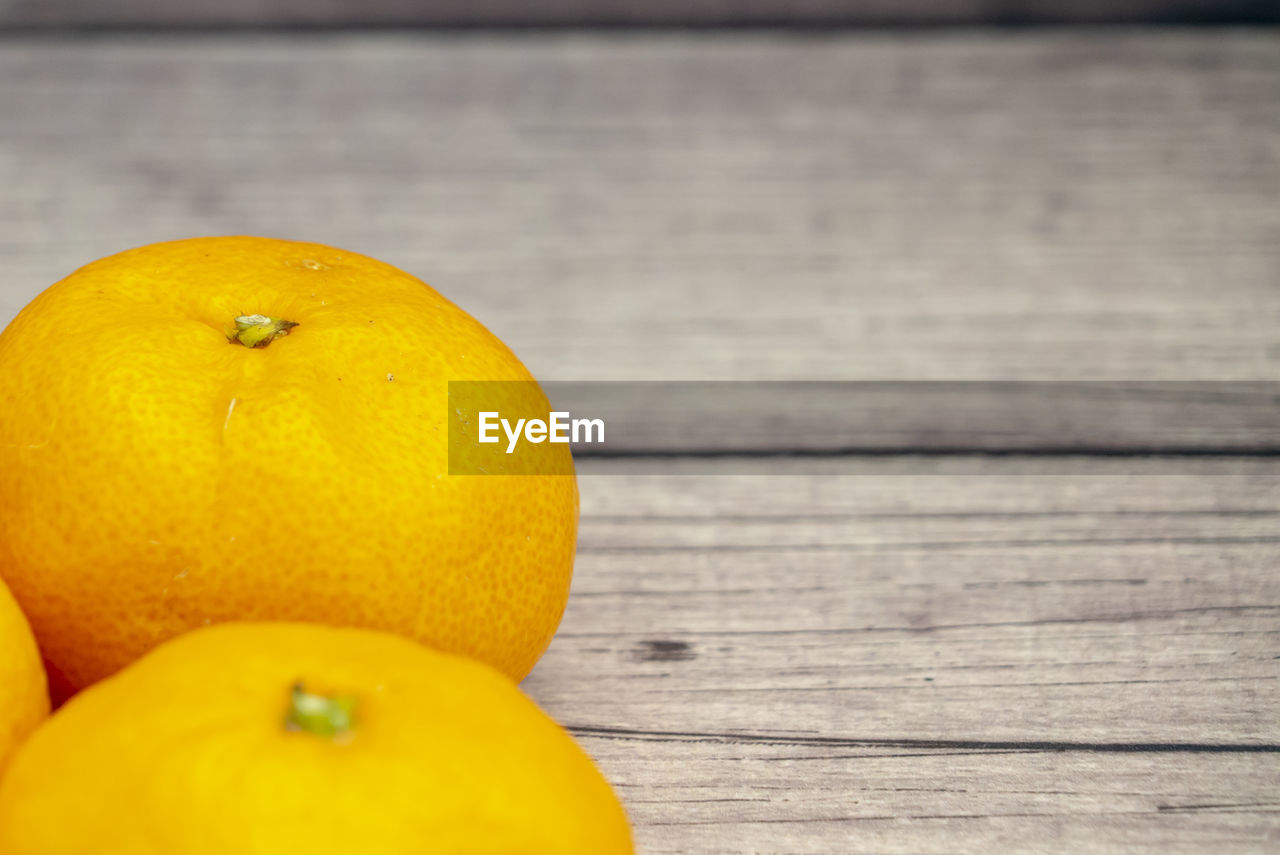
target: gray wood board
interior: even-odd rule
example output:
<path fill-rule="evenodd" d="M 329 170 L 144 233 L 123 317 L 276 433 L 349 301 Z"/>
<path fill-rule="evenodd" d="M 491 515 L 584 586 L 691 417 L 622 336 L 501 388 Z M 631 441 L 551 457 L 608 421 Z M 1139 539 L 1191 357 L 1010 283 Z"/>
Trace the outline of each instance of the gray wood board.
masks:
<path fill-rule="evenodd" d="M 85 261 L 127 246 L 191 234 L 250 232 L 319 240 L 382 257 L 422 276 L 479 316 L 545 379 L 1273 381 L 1280 375 L 1280 205 L 1280 38 L 1249 33 L 964 35 L 469 38 L 349 36 L 0 41 L 0 299 L 6 319 L 42 287 Z M 1061 851 L 1266 852 L 1280 843 L 1280 719 L 1277 715 L 1280 480 L 1277 458 L 936 459 L 844 457 L 796 462 L 740 461 L 614 460 L 627 474 L 600 475 L 602 461 L 582 460 L 583 519 L 574 593 L 561 632 L 525 687 L 590 749 L 629 803 L 644 854 Z"/>
<path fill-rule="evenodd" d="M 228 0 L 217 3 L 186 3 L 179 0 L 0 0 L 0 27 L 92 27 L 115 26 L 197 27 L 220 26 L 483 26 L 841 24 L 852 25 L 925 24 L 1156 22 L 1263 22 L 1280 20 L 1277 8 L 1266 0 L 1101 0 L 802 0 L 650 0 L 642 3 L 625 0 L 541 0 L 537 4 L 503 0 Z"/>
<path fill-rule="evenodd" d="M 348 35 L 0 40 L 0 319 L 7 319 L 46 285 L 91 259 L 141 243 L 200 234 L 257 233 L 321 241 L 381 257 L 426 279 L 492 327 L 543 379 L 868 379 L 1273 380 L 1280 376 L 1280 147 L 1280 35 L 1246 32 L 1080 33 L 799 36 L 558 36 L 509 38 Z"/>
<path fill-rule="evenodd" d="M 986 474 L 935 476 L 593 476 L 585 468 L 581 543 L 572 598 L 560 633 L 524 687 L 583 741 L 629 804 L 643 853 L 1072 852 L 1267 852 L 1280 841 L 1280 581 L 1274 573 L 1280 517 L 1280 466 L 1260 461 L 1241 474 L 1117 475 L 1102 461 L 1070 476 L 1032 477 L 1003 462 Z"/>
<path fill-rule="evenodd" d="M 1193 453 L 1247 452 L 1280 454 L 1280 383 L 1214 382 L 1117 383 L 1113 382 L 872 382 L 816 383 L 777 381 L 773 382 L 599 383 L 546 383 L 551 406 L 576 418 L 597 418 L 604 424 L 604 442 L 575 444 L 575 455 L 608 456 L 647 454 L 872 453 L 926 449 L 1000 452 Z"/>

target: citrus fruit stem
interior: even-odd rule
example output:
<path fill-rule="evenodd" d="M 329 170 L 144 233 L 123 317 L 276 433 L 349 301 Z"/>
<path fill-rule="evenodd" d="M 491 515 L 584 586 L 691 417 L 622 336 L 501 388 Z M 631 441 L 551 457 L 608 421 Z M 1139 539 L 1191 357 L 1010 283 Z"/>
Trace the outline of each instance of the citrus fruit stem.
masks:
<path fill-rule="evenodd" d="M 228 341 L 237 342 L 249 348 L 265 348 L 274 340 L 288 334 L 291 328 L 297 326 L 296 322 L 273 318 L 259 314 L 237 316 L 234 320 L 234 328 L 227 331 Z"/>
<path fill-rule="evenodd" d="M 354 712 L 357 698 L 349 695 L 325 695 L 308 692 L 300 682 L 292 687 L 289 707 L 285 723 L 286 730 L 300 731 L 327 738 L 337 738 L 351 733 L 354 727 Z"/>

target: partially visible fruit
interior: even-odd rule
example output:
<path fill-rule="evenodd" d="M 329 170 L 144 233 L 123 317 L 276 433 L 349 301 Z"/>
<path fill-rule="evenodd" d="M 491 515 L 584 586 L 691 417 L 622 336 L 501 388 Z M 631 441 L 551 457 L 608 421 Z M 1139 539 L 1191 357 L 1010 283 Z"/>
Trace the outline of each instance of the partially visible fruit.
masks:
<path fill-rule="evenodd" d="M 28 622 L 4 584 L 0 581 L 0 773 L 3 769 L 16 746 L 49 714 L 49 702 L 45 674 Z"/>
<path fill-rule="evenodd" d="M 309 625 L 229 623 L 190 633 L 165 644 L 130 667 L 73 698 L 22 746 L 0 786 L 0 851 L 8 855 L 227 855 L 631 855 L 633 848 L 625 813 L 608 784 L 585 753 L 507 678 L 484 665 L 383 633 Z"/>

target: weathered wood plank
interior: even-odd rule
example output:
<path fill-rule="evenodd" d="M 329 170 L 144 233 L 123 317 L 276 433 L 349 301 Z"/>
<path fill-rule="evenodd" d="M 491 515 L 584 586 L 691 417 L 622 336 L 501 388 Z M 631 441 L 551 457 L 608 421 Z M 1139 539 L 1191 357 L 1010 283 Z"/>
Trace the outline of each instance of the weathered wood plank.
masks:
<path fill-rule="evenodd" d="M 640 850 L 648 855 L 736 855 L 740 853 L 917 853 L 1086 852 L 1262 853 L 1274 851 L 1278 826 L 1275 778 L 1280 767 L 1274 755 L 1122 753 L 1099 754 L 1030 750 L 883 749 L 708 743 L 695 737 L 658 741 L 588 737 L 583 741 L 618 784 L 636 825 Z"/>
<path fill-rule="evenodd" d="M 1035 750 L 980 749 L 844 748 L 837 746 L 762 746 L 694 737 L 653 741 L 622 736 L 582 740 L 616 783 L 629 808 L 644 855 L 737 855 L 744 853 L 884 854 L 1029 852 L 1150 853 L 1269 853 L 1280 839 L 1276 780 L 1280 767 L 1275 755 L 1062 752 Z"/>
<path fill-rule="evenodd" d="M 1280 176 L 1280 43 L 1272 34 L 927 37 L 450 39 L 389 36 L 0 42 L 0 247 L 7 261 L 0 297 L 6 315 L 74 265 L 127 245 L 199 233 L 256 232 L 320 240 L 381 256 L 427 278 L 487 322 L 544 378 L 1274 380 L 1280 373 L 1276 184 Z M 844 458 L 802 460 L 796 471 L 849 474 L 779 474 L 779 461 L 724 461 L 722 477 L 707 477 L 709 461 L 611 461 L 630 475 L 592 476 L 603 461 L 584 460 L 582 548 L 566 623 L 526 687 L 583 739 L 630 801 L 644 852 L 1070 851 L 1273 851 L 1280 836 L 1277 527 L 1280 481 L 1276 459 L 928 459 Z"/>
<path fill-rule="evenodd" d="M 1274 36 L 1089 36 L 687 40 L 367 38 L 51 42 L 0 45 L 0 222 L 7 268 L 0 294 L 10 311 L 74 264 L 130 244 L 193 233 L 266 231 L 367 250 L 425 276 L 477 313 L 549 379 L 1275 379 L 1277 372 L 1276 130 L 1280 125 Z M 1066 850 L 1267 851 L 1277 838 L 1277 534 L 1280 480 L 1274 459 L 1101 461 L 962 458 L 906 463 L 845 457 L 807 461 L 816 470 L 857 476 L 655 476 L 708 461 L 626 462 L 634 476 L 585 476 L 581 559 L 564 629 L 526 687 L 580 735 L 628 796 L 645 852 L 773 852 Z"/>
<path fill-rule="evenodd" d="M 193 4 L 164 0 L 0 0 L 0 27 L 153 26 L 172 27 L 247 26 L 469 26 L 662 25 L 837 24 L 849 25 L 1098 22 L 1252 23 L 1278 20 L 1277 9 L 1265 0 L 1219 0 L 1211 5 L 1189 0 L 889 0 L 683 0 L 651 0 L 642 4 L 623 0 L 542 0 L 537 4 L 502 0 L 435 0 L 429 3 L 401 0 L 228 0 L 215 4 Z"/>
<path fill-rule="evenodd" d="M 525 687 L 583 740 L 628 797 L 645 853 L 1090 851 L 1263 852 L 1280 841 L 1280 581 L 1274 571 L 1280 540 L 1280 464 L 1255 461 L 1250 471 L 1233 475 L 1187 474 L 1167 465 L 1165 475 L 1078 474 L 1041 477 L 1013 472 L 939 476 L 593 476 L 585 465 L 581 546 L 573 595 L 561 632 Z"/>
<path fill-rule="evenodd" d="M 314 36 L 310 38 L 6 40 L 0 46 L 0 246 L 6 259 L 0 313 L 5 319 L 48 283 L 88 260 L 131 245 L 194 234 L 245 232 L 314 239 L 383 257 L 424 277 L 480 317 L 546 379 L 1274 379 L 1280 375 L 1280 246 L 1274 188 L 1280 185 L 1280 37 L 1269 33 L 1177 33 L 695 38 Z"/>
<path fill-rule="evenodd" d="M 1067 383 L 1061 382 L 868 382 L 820 383 L 794 382 L 550 383 L 544 385 L 554 409 L 601 420 L 605 426 L 603 444 L 597 436 L 574 446 L 575 455 L 614 457 L 639 454 L 819 453 L 848 455 L 921 449 L 1007 452 L 1180 453 L 1280 453 L 1280 383 L 1246 382 Z"/>

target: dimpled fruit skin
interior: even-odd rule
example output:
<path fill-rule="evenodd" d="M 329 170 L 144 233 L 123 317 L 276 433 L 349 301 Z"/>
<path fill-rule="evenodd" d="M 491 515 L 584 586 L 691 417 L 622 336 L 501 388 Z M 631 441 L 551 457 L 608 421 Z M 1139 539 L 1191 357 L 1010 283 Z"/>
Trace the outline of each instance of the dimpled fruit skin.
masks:
<path fill-rule="evenodd" d="M 533 381 L 513 353 L 477 322 L 416 278 L 370 258 L 320 245 L 250 237 L 218 237 L 154 244 L 106 258 L 84 267 L 38 296 L 0 336 L 0 572 L 31 620 L 58 698 L 116 671 L 162 641 L 194 627 L 231 620 L 302 620 L 386 630 L 486 661 L 517 680 L 526 674 L 550 642 L 567 600 L 577 528 L 578 496 L 574 476 L 448 476 L 447 380 Z M 234 317 L 259 313 L 299 324 L 286 336 L 256 350 L 227 339 Z M 518 383 L 514 394 L 546 399 L 534 383 Z M 564 455 L 571 474 L 567 445 L 541 447 Z"/>
<path fill-rule="evenodd" d="M 633 850 L 625 814 L 609 785 L 582 750 L 505 676 L 475 661 L 440 653 L 386 633 L 287 623 L 230 623 L 196 631 L 165 644 L 127 669 L 72 699 L 19 750 L 0 788 L 0 851 L 8 855 L 300 855 L 625 855 Z M 354 727 L 339 739 L 284 728 L 290 686 L 300 680 L 308 691 L 354 697 Z"/>
<path fill-rule="evenodd" d="M 33 637 L 27 621 L 5 585 L 0 582 L 0 774 L 14 749 L 48 715 L 49 703 L 45 675 Z"/>

